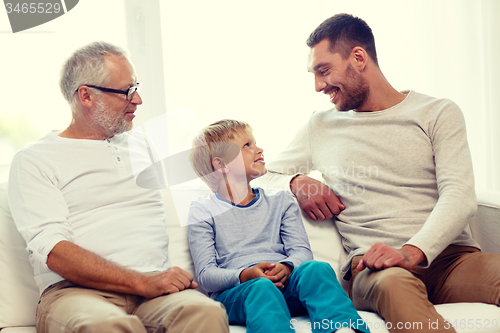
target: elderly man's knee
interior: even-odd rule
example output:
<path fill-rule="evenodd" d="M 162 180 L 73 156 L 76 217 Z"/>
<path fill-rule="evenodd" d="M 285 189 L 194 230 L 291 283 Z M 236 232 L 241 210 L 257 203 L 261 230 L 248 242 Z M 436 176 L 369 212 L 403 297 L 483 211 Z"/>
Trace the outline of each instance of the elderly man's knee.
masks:
<path fill-rule="evenodd" d="M 199 313 L 203 313 L 204 315 L 205 316 L 213 318 L 226 318 L 227 316 L 226 310 L 225 307 L 220 303 L 215 301 L 211 303 L 194 303 L 196 304 L 187 305 L 188 311 Z"/>
<path fill-rule="evenodd" d="M 78 332 L 92 333 L 96 332 L 111 332 L 109 333 L 117 332 L 121 333 L 146 332 L 145 328 L 140 320 L 137 316 L 129 315 L 122 316 L 113 316 L 106 318 L 98 318 L 92 319 L 82 320 L 75 324 L 71 331 Z"/>
<path fill-rule="evenodd" d="M 214 301 L 212 302 L 197 302 L 181 306 L 178 310 L 176 317 L 180 320 L 184 321 L 184 326 L 188 332 L 197 332 L 198 328 L 202 327 L 211 328 L 207 332 L 215 331 L 219 332 L 228 331 L 228 319 L 226 310 L 221 303 Z"/>

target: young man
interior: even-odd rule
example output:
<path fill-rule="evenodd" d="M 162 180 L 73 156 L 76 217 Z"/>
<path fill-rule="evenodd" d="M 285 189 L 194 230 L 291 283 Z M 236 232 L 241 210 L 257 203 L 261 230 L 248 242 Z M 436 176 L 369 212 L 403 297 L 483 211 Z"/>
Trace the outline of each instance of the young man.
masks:
<path fill-rule="evenodd" d="M 13 159 L 9 183 L 9 202 L 16 225 L 26 241 L 30 259 L 41 295 L 37 311 L 37 332 L 41 333 L 90 331 L 95 332 L 228 332 L 227 316 L 222 306 L 195 290 L 192 274 L 170 265 L 167 252 L 168 240 L 161 191 L 138 187 L 133 174 L 130 148 L 128 140 L 135 112 L 142 100 L 137 90 L 137 76 L 125 52 L 119 48 L 107 43 L 96 42 L 77 50 L 67 61 L 63 69 L 60 83 L 63 94 L 70 105 L 73 118 L 69 127 L 62 131 L 52 132 L 32 145 L 20 150 Z M 150 158 L 145 147 L 140 151 L 134 151 L 134 156 L 148 163 Z"/>
<path fill-rule="evenodd" d="M 415 330 L 419 332 L 455 332 L 435 310 L 433 304 L 456 302 L 482 302 L 500 305 L 500 254 L 482 254 L 477 244 L 464 229 L 476 210 L 472 164 L 467 141 L 464 118 L 458 106 L 449 100 L 430 97 L 413 91 L 398 92 L 387 82 L 378 65 L 373 33 L 365 21 L 347 14 L 338 14 L 326 20 L 310 35 L 307 44 L 310 48 L 309 71 L 314 74 L 316 90 L 329 96 L 336 109 L 314 113 L 308 123 L 287 148 L 269 167 L 268 186 L 285 186 L 295 194 L 303 211 L 316 220 L 337 216 L 337 226 L 342 236 L 344 248 L 350 254 L 342 270 L 345 279 L 350 280 L 350 295 L 357 309 L 375 311 L 392 324 L 391 332 L 401 332 L 396 323 L 421 323 L 425 329 L 428 322 L 440 322 L 437 330 Z M 322 172 L 326 185 L 304 175 L 298 175 L 295 170 L 304 170 L 311 165 Z"/>
<path fill-rule="evenodd" d="M 262 149 L 257 147 L 250 128 L 246 123 L 233 120 L 222 120 L 206 127 L 195 140 L 191 160 L 195 172 L 204 180 L 214 193 L 194 201 L 190 207 L 188 232 L 191 251 L 198 281 L 211 297 L 220 302 L 226 307 L 230 324 L 246 324 L 248 332 L 294 332 L 290 316 L 309 313 L 313 332 L 352 332 L 355 328 L 359 333 L 369 331 L 338 282 L 334 272 L 328 263 L 314 262 L 298 207 L 291 195 L 284 191 L 267 191 L 249 186 L 250 181 L 264 175 L 266 171 Z"/>

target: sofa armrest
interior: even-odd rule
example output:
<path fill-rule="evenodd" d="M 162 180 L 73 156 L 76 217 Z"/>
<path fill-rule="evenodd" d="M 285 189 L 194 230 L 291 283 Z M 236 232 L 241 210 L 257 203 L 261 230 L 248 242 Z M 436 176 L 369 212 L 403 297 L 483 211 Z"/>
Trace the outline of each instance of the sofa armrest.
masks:
<path fill-rule="evenodd" d="M 500 192 L 487 189 L 476 189 L 476 191 L 478 202 L 478 207 L 476 215 L 471 220 L 469 224 L 471 229 L 472 235 L 479 244 L 484 252 L 491 252 L 500 253 Z"/>
<path fill-rule="evenodd" d="M 29 262 L 28 255 L 26 248 L 26 243 L 17 229 L 11 215 L 7 195 L 7 184 L 3 182 L 0 186 L 0 293 L 0 330 L 3 333 L 5 327 L 18 326 L 30 326 L 35 325 L 35 312 L 39 297 L 39 292 L 33 276 L 33 270 Z"/>

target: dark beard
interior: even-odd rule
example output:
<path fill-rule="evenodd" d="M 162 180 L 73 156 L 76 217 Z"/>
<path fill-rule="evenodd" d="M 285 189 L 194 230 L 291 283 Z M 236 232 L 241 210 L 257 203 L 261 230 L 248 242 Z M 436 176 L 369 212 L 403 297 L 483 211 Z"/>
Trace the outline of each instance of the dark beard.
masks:
<path fill-rule="evenodd" d="M 349 64 L 346 69 L 346 78 L 348 83 L 344 85 L 344 91 L 342 91 L 344 95 L 344 101 L 345 101 L 343 105 L 338 105 L 337 108 L 340 111 L 346 111 L 358 109 L 362 107 L 365 103 L 368 97 L 369 89 L 367 85 L 365 80 L 358 74 L 354 70 Z"/>

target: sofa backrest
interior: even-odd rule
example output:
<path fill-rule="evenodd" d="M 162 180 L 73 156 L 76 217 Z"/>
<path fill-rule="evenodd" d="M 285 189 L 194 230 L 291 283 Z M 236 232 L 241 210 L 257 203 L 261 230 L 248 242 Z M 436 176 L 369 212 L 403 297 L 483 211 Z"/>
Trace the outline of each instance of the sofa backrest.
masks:
<path fill-rule="evenodd" d="M 500 253 L 500 192 L 487 189 L 476 190 L 478 202 L 478 211 L 469 223 L 473 237 L 481 246 L 483 252 Z"/>

